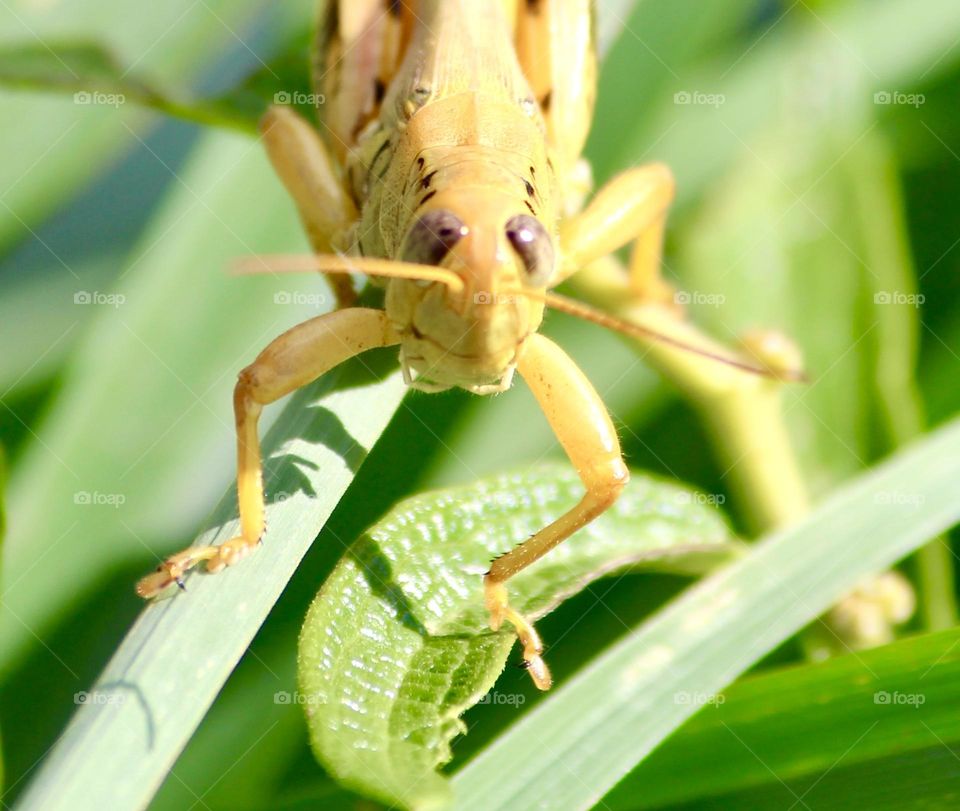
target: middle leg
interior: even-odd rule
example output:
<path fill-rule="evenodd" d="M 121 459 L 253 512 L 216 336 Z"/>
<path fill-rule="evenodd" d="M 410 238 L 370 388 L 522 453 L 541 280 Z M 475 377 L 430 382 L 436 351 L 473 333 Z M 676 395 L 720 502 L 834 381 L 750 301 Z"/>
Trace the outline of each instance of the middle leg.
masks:
<path fill-rule="evenodd" d="M 602 188 L 583 211 L 562 224 L 560 234 L 562 264 L 558 283 L 635 239 L 630 259 L 629 271 L 622 281 L 631 296 L 646 303 L 673 304 L 673 289 L 660 273 L 666 222 L 669 208 L 675 196 L 675 182 L 670 169 L 662 164 L 651 164 L 623 172 Z"/>
<path fill-rule="evenodd" d="M 289 107 L 274 105 L 269 108 L 260 122 L 260 129 L 268 156 L 277 174 L 295 203 L 313 251 L 319 254 L 329 253 L 342 246 L 337 242 L 357 218 L 356 207 L 343 185 L 334 159 L 317 131 L 305 120 Z M 355 304 L 357 296 L 348 274 L 333 274 L 329 279 L 339 307 L 346 308 Z"/>

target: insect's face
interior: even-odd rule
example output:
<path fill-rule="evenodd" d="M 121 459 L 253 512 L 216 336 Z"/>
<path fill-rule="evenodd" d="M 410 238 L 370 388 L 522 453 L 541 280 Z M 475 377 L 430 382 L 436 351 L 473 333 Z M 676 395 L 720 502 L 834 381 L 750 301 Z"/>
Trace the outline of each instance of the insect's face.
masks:
<path fill-rule="evenodd" d="M 544 305 L 523 295 L 524 289 L 545 290 L 555 272 L 556 257 L 553 234 L 517 200 L 500 192 L 471 189 L 469 195 L 453 192 L 438 195 L 420 211 L 405 235 L 399 258 L 406 261 L 441 266 L 457 274 L 463 282 L 463 291 L 455 293 L 443 284 L 401 280 L 391 281 L 387 308 L 404 335 L 404 356 L 412 368 L 437 383 L 474 389 L 496 384 L 513 364 L 520 342 L 540 326 Z"/>

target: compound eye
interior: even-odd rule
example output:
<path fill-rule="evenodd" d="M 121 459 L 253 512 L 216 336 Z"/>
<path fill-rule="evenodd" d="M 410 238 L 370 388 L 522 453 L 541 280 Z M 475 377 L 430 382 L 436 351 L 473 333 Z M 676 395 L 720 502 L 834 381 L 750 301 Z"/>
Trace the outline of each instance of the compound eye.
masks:
<path fill-rule="evenodd" d="M 550 236 L 540 221 L 530 215 L 520 214 L 510 219 L 506 226 L 507 238 L 522 261 L 527 275 L 527 281 L 533 286 L 546 286 L 553 272 L 554 262 L 554 250 Z"/>
<path fill-rule="evenodd" d="M 407 235 L 402 248 L 400 258 L 407 262 L 430 265 L 439 265 L 454 246 L 469 233 L 468 227 L 453 213 L 440 209 L 434 209 L 426 213 L 412 226 Z"/>

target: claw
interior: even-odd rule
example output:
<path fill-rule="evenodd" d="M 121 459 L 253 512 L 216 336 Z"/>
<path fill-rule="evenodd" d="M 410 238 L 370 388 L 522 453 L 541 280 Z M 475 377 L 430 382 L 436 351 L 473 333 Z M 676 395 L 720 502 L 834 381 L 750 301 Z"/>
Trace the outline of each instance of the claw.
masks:
<path fill-rule="evenodd" d="M 536 687 L 543 691 L 549 690 L 552 685 L 552 676 L 544 660 L 538 655 L 529 659 L 525 659 L 526 667 Z"/>
<path fill-rule="evenodd" d="M 138 581 L 136 588 L 137 594 L 146 600 L 157 596 L 174 584 L 182 591 L 186 590 L 183 575 L 199 563 L 206 561 L 206 570 L 210 573 L 215 573 L 247 556 L 256 546 L 241 536 L 230 540 L 219 546 L 194 547 L 172 556 L 159 565 L 157 570 Z"/>
<path fill-rule="evenodd" d="M 150 599 L 158 595 L 175 583 L 181 588 L 184 588 L 181 577 L 171 575 L 165 565 L 161 565 L 158 570 L 142 578 L 136 585 L 135 590 L 139 597 L 146 599 Z"/>
<path fill-rule="evenodd" d="M 505 620 L 514 626 L 519 640 L 523 648 L 523 667 L 528 670 L 537 688 L 541 690 L 548 690 L 552 684 L 552 678 L 549 670 L 541 655 L 543 651 L 543 645 L 533 625 L 509 605 L 508 593 L 505 584 L 501 582 L 491 582 L 488 575 L 484 581 L 486 607 L 490 614 L 490 626 L 493 631 L 498 631 Z"/>

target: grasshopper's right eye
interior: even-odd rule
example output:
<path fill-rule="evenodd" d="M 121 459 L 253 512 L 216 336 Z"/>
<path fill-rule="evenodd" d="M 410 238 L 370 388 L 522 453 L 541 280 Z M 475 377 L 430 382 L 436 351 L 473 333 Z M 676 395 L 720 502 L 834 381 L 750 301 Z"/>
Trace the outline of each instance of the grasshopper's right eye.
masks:
<path fill-rule="evenodd" d="M 506 236 L 522 261 L 530 284 L 539 286 L 547 284 L 553 272 L 554 252 L 550 236 L 540 221 L 530 215 L 522 214 L 513 217 L 506 223 Z"/>
<path fill-rule="evenodd" d="M 400 255 L 403 261 L 429 265 L 439 265 L 456 243 L 469 234 L 469 228 L 453 213 L 439 208 L 427 212 L 413 225 L 407 235 Z"/>

